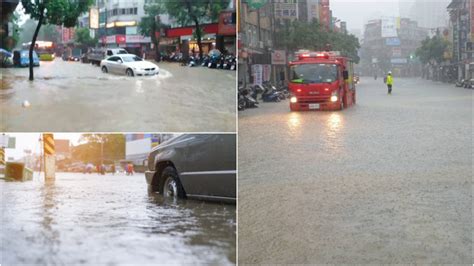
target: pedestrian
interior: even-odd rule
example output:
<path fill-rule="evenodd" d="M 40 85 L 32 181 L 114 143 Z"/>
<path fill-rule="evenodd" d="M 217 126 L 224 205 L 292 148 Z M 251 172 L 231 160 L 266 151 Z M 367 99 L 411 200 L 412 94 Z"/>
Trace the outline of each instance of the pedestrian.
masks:
<path fill-rule="evenodd" d="M 116 171 L 115 164 L 112 164 L 111 167 L 111 171 L 112 175 L 114 175 Z"/>
<path fill-rule="evenodd" d="M 393 79 L 391 71 L 389 71 L 385 79 L 385 81 L 387 85 L 388 90 L 388 94 L 391 94 L 392 90 L 393 83 Z"/>
<path fill-rule="evenodd" d="M 101 164 L 100 168 L 101 170 L 101 175 L 105 175 L 105 173 L 106 169 L 104 164 Z"/>

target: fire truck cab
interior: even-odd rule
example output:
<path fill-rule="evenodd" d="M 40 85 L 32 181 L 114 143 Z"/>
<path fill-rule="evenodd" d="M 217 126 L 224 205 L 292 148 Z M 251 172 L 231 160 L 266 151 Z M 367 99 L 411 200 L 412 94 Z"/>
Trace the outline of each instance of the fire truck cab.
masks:
<path fill-rule="evenodd" d="M 353 64 L 349 58 L 341 56 L 339 52 L 317 52 L 301 51 L 297 53 L 298 60 L 289 63 L 290 71 L 290 77 L 289 88 L 292 95 L 290 99 L 290 108 L 292 111 L 315 110 L 341 110 L 356 103 L 356 91 L 355 84 L 353 80 Z"/>

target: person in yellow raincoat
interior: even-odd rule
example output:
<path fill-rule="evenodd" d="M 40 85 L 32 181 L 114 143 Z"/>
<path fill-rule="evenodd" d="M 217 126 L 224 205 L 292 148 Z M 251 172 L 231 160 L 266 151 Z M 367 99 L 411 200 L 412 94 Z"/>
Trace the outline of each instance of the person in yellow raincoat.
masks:
<path fill-rule="evenodd" d="M 386 77 L 386 82 L 388 89 L 388 94 L 391 94 L 392 90 L 393 83 L 393 79 L 391 71 L 389 71 Z"/>

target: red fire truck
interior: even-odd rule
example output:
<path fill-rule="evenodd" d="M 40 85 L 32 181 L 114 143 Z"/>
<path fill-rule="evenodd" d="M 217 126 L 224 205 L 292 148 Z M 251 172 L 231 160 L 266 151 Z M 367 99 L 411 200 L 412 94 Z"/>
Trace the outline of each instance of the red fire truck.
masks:
<path fill-rule="evenodd" d="M 292 96 L 290 99 L 290 108 L 293 111 L 308 110 L 341 110 L 356 103 L 356 94 L 355 85 L 353 79 L 353 64 L 348 57 L 341 56 L 339 52 L 317 52 L 301 51 L 297 53 L 298 60 L 289 63 L 290 71 L 290 79 L 289 86 Z"/>

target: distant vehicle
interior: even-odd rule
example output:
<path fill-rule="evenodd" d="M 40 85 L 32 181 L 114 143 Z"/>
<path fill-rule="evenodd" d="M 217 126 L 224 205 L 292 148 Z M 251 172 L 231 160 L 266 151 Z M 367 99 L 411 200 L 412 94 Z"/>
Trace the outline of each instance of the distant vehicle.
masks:
<path fill-rule="evenodd" d="M 118 55 L 125 54 L 129 54 L 125 49 L 121 48 L 108 48 L 110 49 L 106 49 L 106 56 Z"/>
<path fill-rule="evenodd" d="M 29 51 L 27 50 L 17 50 L 13 51 L 13 62 L 14 66 L 25 67 L 29 66 Z M 33 66 L 38 66 L 40 65 L 39 58 L 36 52 L 34 50 L 33 53 Z"/>
<path fill-rule="evenodd" d="M 128 76 L 132 76 L 139 75 L 137 76 L 150 75 L 155 75 L 159 73 L 159 67 L 151 62 L 145 61 L 141 58 L 135 55 L 131 54 L 118 54 L 113 56 L 107 57 L 106 59 L 102 60 L 100 64 L 102 72 L 109 73 L 124 74 Z"/>
<path fill-rule="evenodd" d="M 236 202 L 236 136 L 229 134 L 183 134 L 162 143 L 153 149 L 148 158 L 148 171 L 145 172 L 146 179 L 150 189 L 159 192 L 166 198 L 189 198 L 218 201 L 227 202 Z"/>
<path fill-rule="evenodd" d="M 35 44 L 35 49 L 34 49 L 37 53 L 41 61 L 51 61 L 55 59 L 55 46 L 54 42 L 48 41 L 36 41 Z M 29 48 L 31 44 L 31 42 L 27 43 L 23 43 L 23 46 L 22 44 L 24 50 L 29 50 Z"/>
<path fill-rule="evenodd" d="M 125 49 L 119 48 L 111 48 L 107 49 L 101 48 L 92 48 L 87 54 L 87 61 L 98 66 L 100 66 L 101 61 L 110 56 L 122 54 L 129 54 Z"/>

